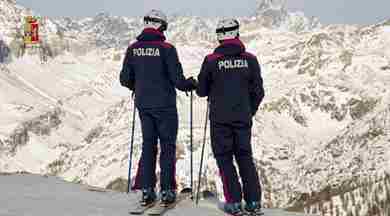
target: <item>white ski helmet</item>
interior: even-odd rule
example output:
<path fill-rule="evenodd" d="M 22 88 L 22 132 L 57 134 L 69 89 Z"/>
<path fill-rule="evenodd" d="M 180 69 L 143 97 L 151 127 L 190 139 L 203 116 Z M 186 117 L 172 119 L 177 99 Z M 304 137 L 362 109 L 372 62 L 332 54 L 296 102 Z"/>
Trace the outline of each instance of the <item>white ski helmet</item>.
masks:
<path fill-rule="evenodd" d="M 239 25 L 240 27 L 238 20 L 234 19 L 223 19 L 218 22 L 217 29 L 216 28 L 217 37 L 218 41 L 221 41 L 229 39 L 233 39 L 239 37 Z"/>
<path fill-rule="evenodd" d="M 166 30 L 168 26 L 167 17 L 162 11 L 158 10 L 151 10 L 151 11 L 147 13 L 144 17 L 144 24 L 146 28 L 153 28 L 158 30 L 162 32 Z"/>

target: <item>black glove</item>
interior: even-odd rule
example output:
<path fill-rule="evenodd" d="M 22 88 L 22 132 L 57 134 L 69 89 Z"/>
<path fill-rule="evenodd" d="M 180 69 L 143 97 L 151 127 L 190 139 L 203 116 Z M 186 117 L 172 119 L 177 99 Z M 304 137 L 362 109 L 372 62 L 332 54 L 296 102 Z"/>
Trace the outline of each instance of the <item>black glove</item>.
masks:
<path fill-rule="evenodd" d="M 186 82 L 187 83 L 186 86 L 186 91 L 191 91 L 196 89 L 198 85 L 198 82 L 192 77 L 191 77 L 187 79 Z"/>
<path fill-rule="evenodd" d="M 134 83 L 129 82 L 129 83 L 122 84 L 122 86 L 123 86 L 127 88 L 131 91 L 134 91 L 135 90 L 135 86 Z"/>
<path fill-rule="evenodd" d="M 256 114 L 258 110 L 258 108 L 252 101 L 251 104 L 251 114 L 253 118 Z"/>
<path fill-rule="evenodd" d="M 132 91 L 136 90 L 135 89 L 135 81 L 133 80 L 134 81 L 126 79 L 123 73 L 121 73 L 120 78 L 120 83 L 122 86 L 127 88 L 131 90 Z"/>
<path fill-rule="evenodd" d="M 257 110 L 253 111 L 252 111 L 251 115 L 252 113 L 252 117 L 253 117 L 256 115 L 257 111 Z"/>

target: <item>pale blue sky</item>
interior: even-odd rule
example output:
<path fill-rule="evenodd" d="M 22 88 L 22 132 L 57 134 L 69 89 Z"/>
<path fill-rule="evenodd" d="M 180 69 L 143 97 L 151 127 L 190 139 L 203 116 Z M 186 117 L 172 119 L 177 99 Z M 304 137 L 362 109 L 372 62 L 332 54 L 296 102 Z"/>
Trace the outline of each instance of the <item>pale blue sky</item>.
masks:
<path fill-rule="evenodd" d="M 142 0 L 61 0 L 16 0 L 19 4 L 32 9 L 42 15 L 49 16 L 75 16 L 80 17 L 93 16 L 100 12 L 107 12 L 112 15 L 133 16 L 140 16 L 152 8 L 161 9 L 170 15 L 174 13 L 205 16 L 237 16 L 253 14 L 257 0 L 190 0 Z M 299 10 L 304 12 L 308 16 L 316 16 L 320 18 L 321 22 L 326 24 L 333 23 L 347 23 L 366 24 L 375 23 L 390 18 L 390 0 L 287 0 L 289 9 L 293 11 Z"/>

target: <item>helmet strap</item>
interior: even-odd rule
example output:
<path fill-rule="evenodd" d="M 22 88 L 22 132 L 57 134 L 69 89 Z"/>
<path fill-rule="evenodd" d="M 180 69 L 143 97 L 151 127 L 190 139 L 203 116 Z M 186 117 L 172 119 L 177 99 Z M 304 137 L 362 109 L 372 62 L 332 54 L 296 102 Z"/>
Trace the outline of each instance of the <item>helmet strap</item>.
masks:
<path fill-rule="evenodd" d="M 162 32 L 162 33 L 167 30 L 168 25 L 165 21 L 164 23 L 162 23 L 160 27 L 159 26 L 158 31 Z"/>

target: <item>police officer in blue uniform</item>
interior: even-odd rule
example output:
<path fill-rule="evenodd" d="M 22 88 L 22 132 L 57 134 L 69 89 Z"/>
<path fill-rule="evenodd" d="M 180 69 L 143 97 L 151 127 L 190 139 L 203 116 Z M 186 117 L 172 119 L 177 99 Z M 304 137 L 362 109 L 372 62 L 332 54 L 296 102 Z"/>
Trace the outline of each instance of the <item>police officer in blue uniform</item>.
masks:
<path fill-rule="evenodd" d="M 213 153 L 217 162 L 224 188 L 224 193 L 226 202 L 225 210 L 232 215 L 243 215 L 244 211 L 241 205 L 242 199 L 242 191 L 246 203 L 245 210 L 256 215 L 261 215 L 261 190 L 258 176 L 252 155 L 251 138 L 252 118 L 256 113 L 261 102 L 264 96 L 263 81 L 261 75 L 261 70 L 257 59 L 253 54 L 246 52 L 244 44 L 239 40 L 239 22 L 234 19 L 225 19 L 219 22 L 216 32 L 220 44 L 213 53 L 207 56 L 204 61 L 198 79 L 199 83 L 197 93 L 200 97 L 208 97 L 210 109 L 211 135 L 211 141 Z M 243 187 L 241 187 L 236 169 L 233 163 L 234 158 L 237 161 Z"/>
<path fill-rule="evenodd" d="M 128 47 L 120 76 L 120 83 L 135 93 L 135 101 L 141 121 L 143 138 L 142 151 L 135 182 L 132 189 L 141 189 L 143 193 L 141 202 L 144 206 L 154 202 L 156 198 L 155 188 L 156 184 L 156 173 L 157 144 L 160 140 L 160 160 L 161 174 L 160 178 L 161 198 L 162 203 L 169 204 L 175 202 L 176 196 L 175 168 L 176 158 L 176 141 L 178 129 L 178 115 L 176 105 L 176 92 L 175 88 L 184 91 L 191 91 L 196 89 L 197 84 L 196 80 L 192 78 L 186 79 L 183 74 L 183 70 L 175 47 L 165 41 L 164 31 L 168 28 L 167 18 L 162 11 L 153 10 L 144 17 L 145 30 L 137 37 L 136 42 Z"/>

